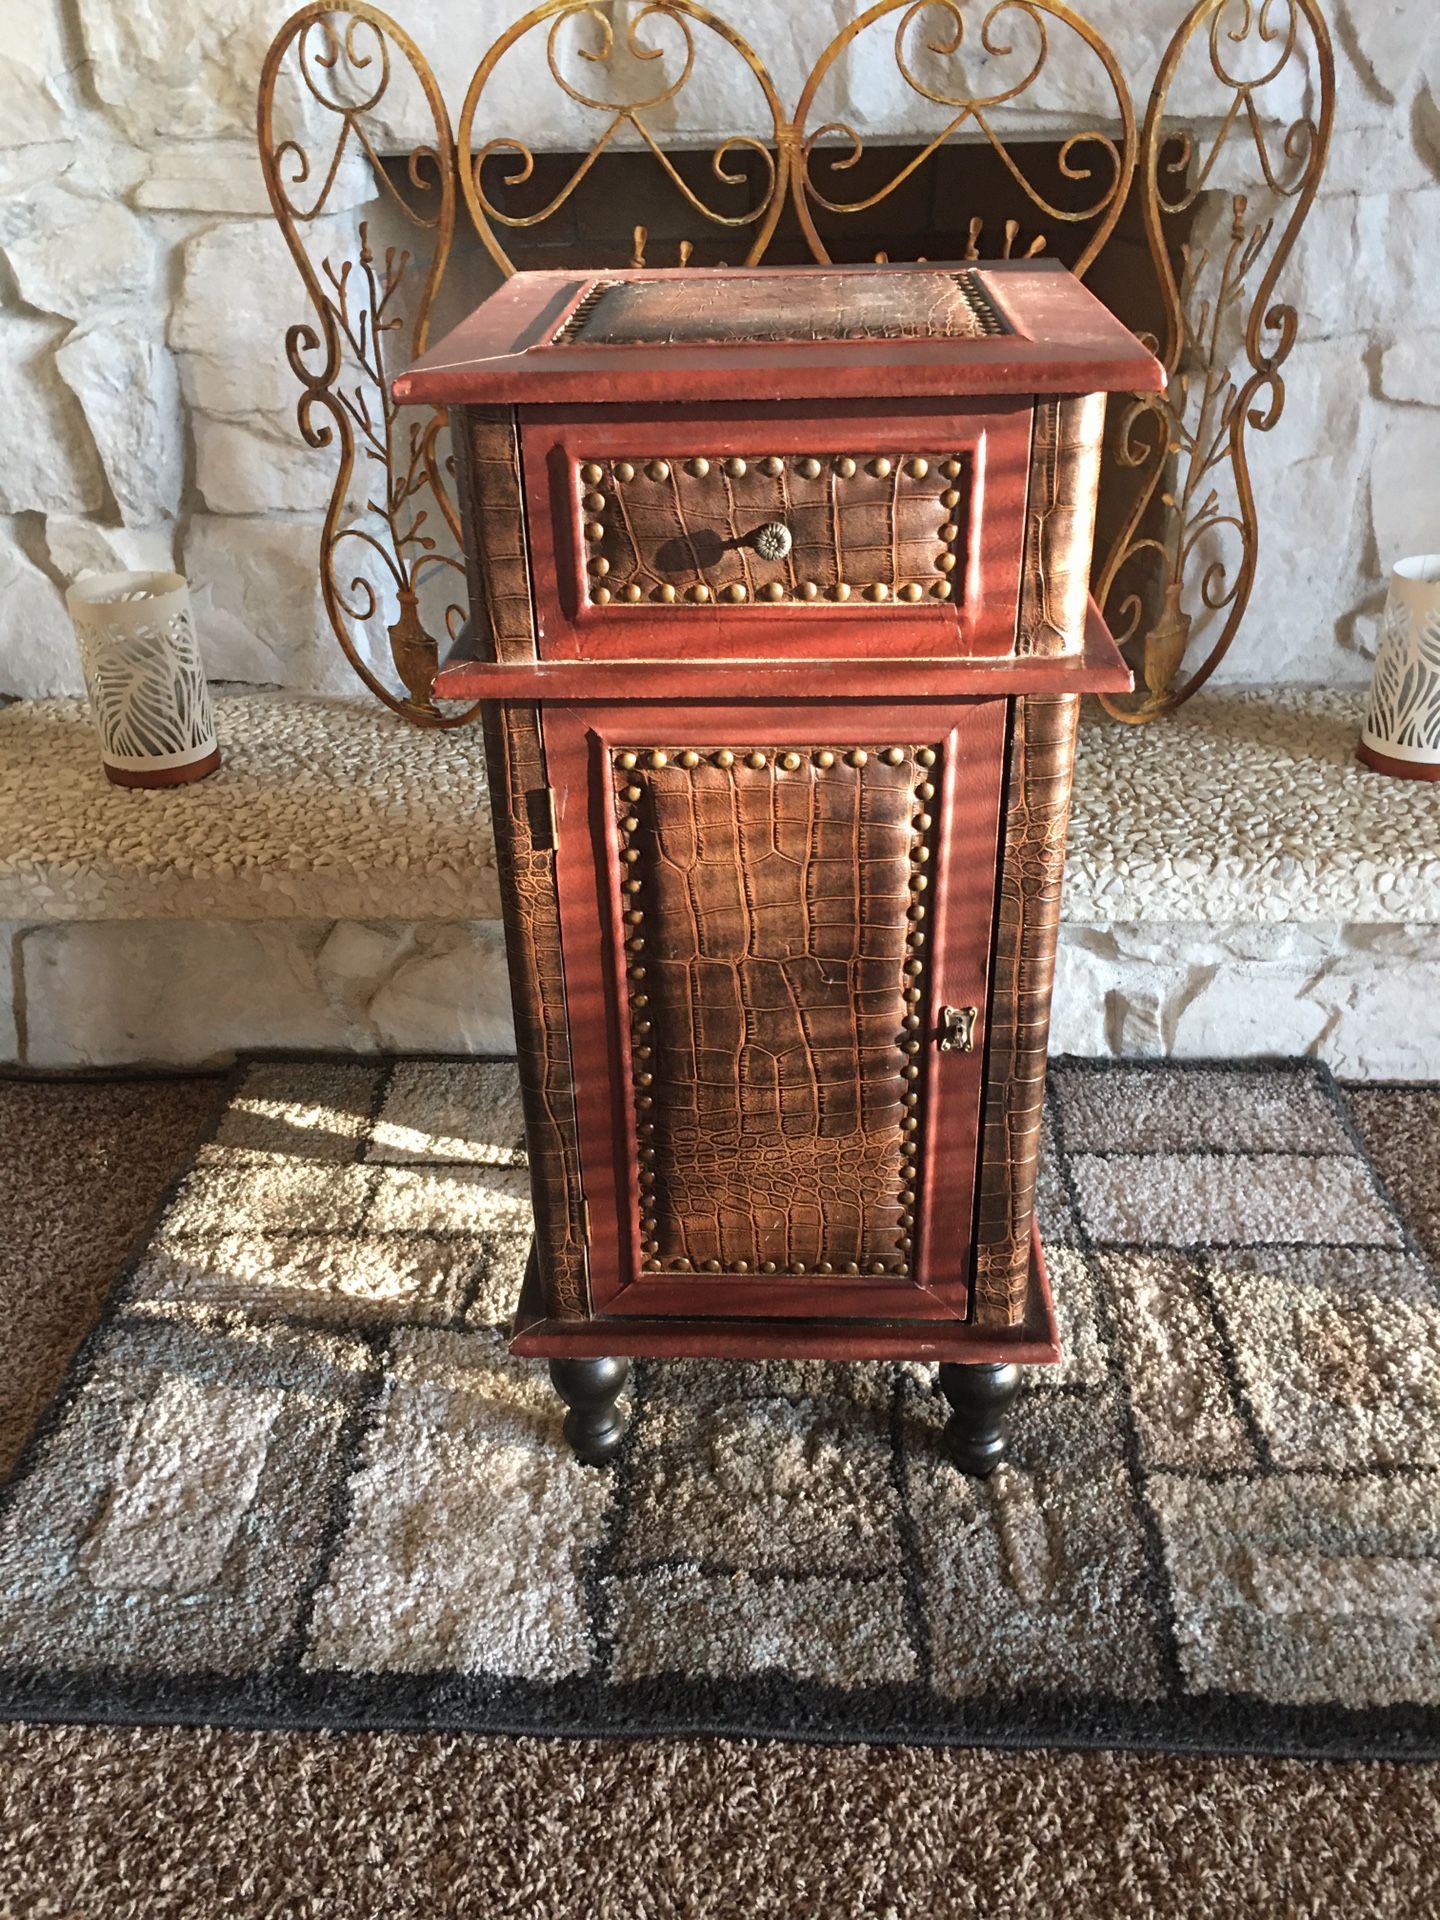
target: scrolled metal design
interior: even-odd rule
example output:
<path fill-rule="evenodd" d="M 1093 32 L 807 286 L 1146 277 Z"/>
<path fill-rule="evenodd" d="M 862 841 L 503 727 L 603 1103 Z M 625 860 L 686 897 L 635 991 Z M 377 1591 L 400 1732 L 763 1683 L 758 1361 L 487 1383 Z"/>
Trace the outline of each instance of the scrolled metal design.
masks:
<path fill-rule="evenodd" d="M 522 16 L 484 54 L 465 96 L 456 140 L 438 83 L 415 41 L 368 0 L 336 8 L 314 0 L 284 24 L 266 56 L 257 115 L 261 158 L 272 205 L 314 312 L 286 334 L 286 354 L 301 386 L 296 413 L 307 446 L 336 451 L 339 464 L 321 536 L 320 572 L 327 611 L 345 656 L 376 697 L 420 726 L 460 726 L 477 711 L 441 713 L 429 693 L 440 650 L 421 610 L 434 581 L 463 579 L 442 412 L 394 408 L 388 378 L 422 350 L 450 258 L 460 204 L 501 272 L 515 271 L 506 237 L 535 232 L 567 206 L 604 152 L 639 143 L 700 222 L 744 241 L 746 264 L 764 258 L 788 200 L 813 258 L 829 261 L 815 215 L 842 221 L 879 207 L 948 145 L 969 132 L 988 143 L 1041 222 L 1077 234 L 1076 273 L 1086 274 L 1112 235 L 1138 167 L 1145 228 L 1166 317 L 1156 348 L 1171 375 L 1169 393 L 1113 406 L 1109 476 L 1131 481 L 1130 511 L 1098 571 L 1097 592 L 1145 682 L 1136 701 L 1106 700 L 1119 718 L 1144 721 L 1175 708 L 1206 680 L 1233 641 L 1254 585 L 1260 526 L 1248 468 L 1247 435 L 1272 429 L 1284 408 L 1283 368 L 1299 331 L 1294 307 L 1275 303 L 1277 281 L 1319 187 L 1333 119 L 1334 65 L 1320 0 L 1196 0 L 1165 53 L 1140 134 L 1117 54 L 1082 14 L 1061 0 L 875 0 L 823 48 L 788 118 L 761 57 L 725 21 L 692 0 L 639 0 L 618 27 L 606 0 L 550 0 Z M 847 51 L 883 22 L 892 23 L 891 57 L 908 90 L 940 113 L 939 128 L 874 191 L 845 196 L 844 179 L 867 157 L 862 135 L 842 120 L 812 125 L 823 86 Z M 499 161 L 507 190 L 536 177 L 536 152 L 520 135 L 481 129 L 499 61 L 529 33 L 542 31 L 550 79 L 571 108 L 604 122 L 568 178 L 528 211 L 487 192 L 486 162 Z M 1028 175 L 993 118 L 1040 84 L 1062 32 L 1078 37 L 1116 104 L 1104 127 L 1068 135 L 1054 157 L 1060 179 L 1078 186 L 1071 206 Z M 735 133 L 712 147 L 709 169 L 721 189 L 753 186 L 746 205 L 729 212 L 683 174 L 651 125 L 659 109 L 676 115 L 703 56 L 724 48 L 740 56 L 760 91 L 768 134 Z M 315 223 L 328 213 L 349 152 L 370 166 L 386 210 L 415 229 L 429 260 L 372 240 L 373 222 L 360 222 L 318 258 Z M 431 128 L 397 170 L 376 148 L 370 127 L 403 74 L 420 86 Z M 1199 46 L 1225 99 L 1200 143 L 1169 119 L 1171 89 L 1187 49 Z M 1279 125 L 1265 114 L 1265 90 L 1288 78 L 1304 55 L 1312 57 L 1318 98 L 1313 111 Z M 1050 236 L 972 216 L 963 257 L 1043 251 Z M 278 131 L 276 92 L 283 73 L 321 137 Z M 1238 148 L 1248 154 L 1261 207 L 1244 191 L 1219 200 L 1223 161 Z M 399 693 L 364 658 L 360 635 L 383 619 Z M 1178 224 L 1209 216 L 1223 209 L 1218 240 L 1170 246 Z M 963 78 L 968 53 L 1001 72 L 979 85 Z M 463 587 L 440 621 L 452 637 L 463 616 Z M 636 223 L 632 267 L 645 265 L 646 227 Z M 1186 657 L 1207 621 L 1203 657 L 1186 674 Z"/>
<path fill-rule="evenodd" d="M 258 132 L 261 162 L 274 215 L 295 261 L 316 316 L 287 330 L 286 356 L 301 386 L 296 415 L 304 442 L 313 449 L 336 448 L 339 460 L 319 544 L 322 593 L 334 633 L 352 668 L 378 700 L 422 727 L 460 726 L 477 710 L 444 715 L 430 696 L 440 648 L 420 612 L 420 595 L 435 574 L 463 577 L 458 520 L 440 454 L 444 410 L 399 412 L 389 393 L 392 372 L 424 349 L 433 305 L 449 259 L 456 209 L 454 143 L 440 88 L 417 46 L 386 14 L 357 0 L 347 9 L 312 3 L 291 17 L 269 48 L 259 89 Z M 328 210 L 347 152 L 369 162 L 378 189 L 406 221 L 433 236 L 430 263 L 421 275 L 408 248 L 372 248 L 370 222 L 357 221 L 347 258 L 315 257 L 307 234 Z M 417 199 L 401 192 L 378 156 L 365 123 L 392 86 L 396 53 L 408 65 L 423 93 L 434 133 L 409 153 L 405 176 Z M 317 139 L 276 135 L 276 88 L 287 65 L 300 97 L 322 111 Z M 401 693 L 385 683 L 363 655 L 358 633 L 389 614 L 386 634 Z M 466 610 L 459 599 L 445 609 L 446 632 L 453 639 Z M 414 295 L 408 322 L 402 307 Z"/>
<path fill-rule="evenodd" d="M 594 0 L 551 0 L 523 16 L 491 46 L 474 73 L 459 118 L 460 185 L 474 228 L 496 264 L 509 276 L 516 267 L 497 229 L 526 230 L 545 224 L 565 206 L 605 152 L 629 130 L 653 156 L 665 178 L 697 215 L 715 227 L 748 233 L 747 264 L 760 260 L 770 242 L 785 202 L 789 173 L 788 123 L 768 72 L 749 44 L 722 19 L 690 0 L 647 0 L 629 19 L 620 43 L 611 19 Z M 475 126 L 491 79 L 504 56 L 535 29 L 548 23 L 544 56 L 553 82 L 567 98 L 584 110 L 609 117 L 570 176 L 544 204 L 524 213 L 502 209 L 485 189 L 485 162 L 506 154 L 513 163 L 502 176 L 506 187 L 521 187 L 535 175 L 535 153 L 518 134 L 497 134 L 474 147 Z M 752 206 L 733 214 L 704 200 L 684 178 L 654 134 L 645 116 L 680 99 L 693 74 L 697 58 L 696 26 L 738 52 L 759 86 L 773 130 L 773 145 L 751 134 L 729 134 L 711 151 L 710 170 L 722 186 L 744 186 L 749 176 L 733 164 L 740 154 L 750 155 L 761 167 L 760 189 Z M 569 56 L 613 76 L 619 47 L 638 66 L 664 60 L 667 47 L 646 36 L 673 33 L 672 49 L 681 56 L 673 78 L 659 78 L 650 92 L 586 85 L 565 67 Z M 596 44 L 567 47 L 562 32 L 572 22 L 591 28 Z M 636 228 L 636 264 L 643 264 L 644 229 Z M 689 242 L 682 245 L 682 265 L 692 249 Z"/>
<path fill-rule="evenodd" d="M 1135 169 L 1137 148 L 1136 121 L 1128 87 L 1115 53 L 1085 18 L 1057 0 L 942 0 L 879 0 L 833 38 L 810 74 L 796 109 L 796 157 L 792 187 L 795 211 L 811 252 L 821 262 L 831 258 L 814 221 L 814 206 L 836 216 L 858 215 L 881 204 L 967 128 L 980 133 L 1040 216 L 1052 221 L 1093 228 L 1074 267 L 1081 278 L 1104 246 L 1120 217 Z M 862 135 L 846 121 L 829 120 L 807 131 L 816 100 L 828 75 L 851 46 L 878 23 L 898 14 L 891 53 L 897 70 L 916 96 L 947 111 L 948 121 L 875 191 L 845 200 L 820 182 L 857 167 L 866 153 Z M 1091 201 L 1076 209 L 1055 203 L 1023 169 L 992 121 L 995 110 L 1020 98 L 1037 83 L 1051 58 L 1051 25 L 1058 25 L 1078 36 L 1100 64 L 1114 98 L 1119 138 L 1097 128 L 1069 135 L 1057 150 L 1056 165 L 1063 179 L 1099 182 Z M 960 59 L 972 30 L 983 58 L 1003 62 L 1016 58 L 1015 31 L 1024 24 L 1032 33 L 1031 51 L 1020 53 L 1018 68 L 987 91 L 923 76 L 908 48 L 913 29 L 921 31 L 921 50 L 943 63 Z M 1007 224 L 1005 252 L 1008 258 L 1018 234 L 1013 222 Z M 1040 234 L 1024 250 L 1034 255 L 1047 244 Z M 971 247 L 975 245 L 982 222 L 971 221 Z M 844 141 L 843 150 L 831 153 L 824 142 Z"/>
<path fill-rule="evenodd" d="M 1319 187 L 1334 117 L 1334 63 L 1327 25 L 1315 0 L 1198 0 L 1168 48 L 1156 80 L 1141 142 L 1146 235 L 1165 306 L 1166 332 L 1155 346 L 1171 377 L 1166 394 L 1134 399 L 1119 416 L 1112 451 L 1113 466 L 1136 475 L 1134 502 L 1097 577 L 1096 592 L 1122 647 L 1130 650 L 1144 685 L 1133 699 L 1104 696 L 1106 708 L 1119 719 L 1138 723 L 1176 709 L 1207 681 L 1232 644 L 1252 593 L 1258 557 L 1259 521 L 1249 469 L 1248 434 L 1271 431 L 1281 417 L 1285 396 L 1283 368 L 1299 333 L 1295 307 L 1275 302 L 1276 285 Z M 1199 211 L 1238 129 L 1272 202 L 1257 211 L 1245 191 L 1229 195 L 1228 221 L 1217 243 L 1182 243 L 1178 275 L 1172 261 L 1167 224 Z M 1166 124 L 1169 93 L 1187 49 L 1203 39 L 1214 79 L 1231 95 L 1216 132 L 1198 157 L 1193 139 Z M 1277 152 L 1259 97 L 1295 62 L 1304 43 L 1313 51 L 1317 108 L 1285 125 Z M 1202 630 L 1203 657 L 1185 671 L 1198 626 Z M 1147 595 L 1159 585 L 1159 606 L 1146 627 Z M 1145 531 L 1158 504 L 1164 531 Z M 1248 75 L 1242 66 L 1245 53 L 1257 56 Z"/>

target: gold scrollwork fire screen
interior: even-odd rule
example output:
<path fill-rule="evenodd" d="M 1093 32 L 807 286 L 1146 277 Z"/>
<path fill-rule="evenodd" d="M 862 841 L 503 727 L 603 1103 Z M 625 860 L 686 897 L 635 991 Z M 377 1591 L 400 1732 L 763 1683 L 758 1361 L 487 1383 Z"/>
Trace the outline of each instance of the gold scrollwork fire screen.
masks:
<path fill-rule="evenodd" d="M 1276 299 L 1281 273 L 1319 186 L 1333 117 L 1334 60 L 1319 0 L 1197 0 L 1174 28 L 1138 127 L 1122 55 L 1065 0 L 878 0 L 837 32 L 803 77 L 790 114 L 763 58 L 725 19 L 690 0 L 551 0 L 520 17 L 479 59 L 454 125 L 429 62 L 401 26 L 367 2 L 304 5 L 277 34 L 262 70 L 257 131 L 270 198 L 314 311 L 286 336 L 304 439 L 339 454 L 319 555 L 324 597 L 340 645 L 373 694 L 421 726 L 460 726 L 471 713 L 437 710 L 428 692 L 443 642 L 464 620 L 464 587 L 444 416 L 394 408 L 387 377 L 516 264 L 599 267 L 666 248 L 666 262 L 906 257 L 899 247 L 974 258 L 1046 250 L 1059 256 L 1150 339 L 1172 376 L 1165 395 L 1112 404 L 1095 589 L 1138 676 L 1135 695 L 1107 703 L 1120 719 L 1144 721 L 1177 707 L 1207 679 L 1232 642 L 1252 591 L 1260 533 L 1246 441 L 1279 421 L 1297 313 Z M 645 211 L 678 223 L 662 237 L 634 218 L 638 169 L 647 171 Z M 714 125 L 718 99 L 737 131 L 698 147 L 690 127 Z M 776 11 L 781 56 L 793 63 L 798 17 Z M 1143 300 L 1130 312 L 1135 259 L 1149 264 Z M 867 145 L 857 123 L 885 127 L 885 143 Z M 462 216 L 481 246 L 456 246 Z"/>

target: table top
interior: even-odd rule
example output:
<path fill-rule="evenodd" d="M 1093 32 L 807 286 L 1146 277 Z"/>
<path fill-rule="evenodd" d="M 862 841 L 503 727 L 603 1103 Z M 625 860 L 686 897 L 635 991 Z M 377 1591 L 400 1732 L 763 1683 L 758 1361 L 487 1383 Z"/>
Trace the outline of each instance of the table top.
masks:
<path fill-rule="evenodd" d="M 681 402 L 826 399 L 831 404 L 880 399 L 1160 391 L 1166 379 L 1159 361 L 1072 275 L 1056 261 L 640 270 L 591 274 L 551 271 L 516 274 L 393 383 L 401 402 L 662 405 Z"/>

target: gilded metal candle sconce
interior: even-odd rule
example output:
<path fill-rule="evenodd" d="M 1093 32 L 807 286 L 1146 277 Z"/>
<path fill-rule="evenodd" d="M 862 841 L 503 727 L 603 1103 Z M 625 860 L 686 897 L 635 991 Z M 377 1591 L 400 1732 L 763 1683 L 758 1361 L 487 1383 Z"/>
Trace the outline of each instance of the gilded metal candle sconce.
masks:
<path fill-rule="evenodd" d="M 605 0 L 552 0 L 520 17 L 479 60 L 454 129 L 434 74 L 415 42 L 382 11 L 360 0 L 347 7 L 306 5 L 278 33 L 263 67 L 258 142 L 272 203 L 315 314 L 286 335 L 305 441 L 340 455 L 319 556 L 325 602 L 340 645 L 371 692 L 420 726 L 462 725 L 475 710 L 441 712 L 428 690 L 443 645 L 465 618 L 443 414 L 396 414 L 386 376 L 422 349 L 452 264 L 459 206 L 500 273 L 515 271 L 512 248 L 570 217 L 603 155 L 644 152 L 697 224 L 675 252 L 761 262 L 784 234 L 818 263 L 928 168 L 979 140 L 1017 186 L 1027 218 L 968 218 L 964 257 L 1063 250 L 1082 278 L 1100 262 L 1135 185 L 1165 319 L 1156 347 L 1172 376 L 1166 396 L 1113 405 L 1107 484 L 1125 491 L 1115 535 L 1096 557 L 1096 591 L 1138 675 L 1137 694 L 1106 705 L 1132 722 L 1173 710 L 1205 681 L 1233 641 L 1253 586 L 1261 524 L 1249 478 L 1247 435 L 1275 427 L 1284 405 L 1283 364 L 1297 337 L 1295 309 L 1275 303 L 1276 285 L 1318 188 L 1333 120 L 1334 62 L 1319 0 L 1197 0 L 1164 54 L 1139 132 L 1117 49 L 1063 0 L 877 0 L 823 48 L 788 116 L 764 60 L 729 24 L 692 0 L 648 0 L 617 25 Z M 826 115 L 827 88 L 847 60 L 883 52 L 906 90 L 938 122 L 888 177 L 851 187 L 871 155 L 855 127 Z M 581 158 L 564 178 L 541 184 L 547 158 L 491 119 L 501 61 L 535 34 Z M 1019 100 L 1041 101 L 1050 64 L 1063 48 L 1100 91 L 1103 125 L 1063 136 L 1044 179 L 1004 116 Z M 708 151 L 708 190 L 684 155 L 685 93 L 698 71 L 725 73 L 757 131 L 732 134 Z M 410 247 L 372 240 L 374 222 L 350 217 L 337 235 L 331 216 L 350 162 L 372 166 L 386 215 L 409 230 Z M 399 184 L 376 143 L 392 90 L 417 88 L 425 136 L 410 146 Z M 1298 114 L 1276 108 L 1303 78 L 1312 98 Z M 1195 106 L 1192 67 L 1208 56 L 1207 100 Z M 646 227 L 635 222 L 631 265 L 646 264 Z M 1224 163 L 1234 159 L 1242 183 L 1222 194 Z M 1183 118 L 1171 102 L 1181 77 L 1190 87 Z"/>

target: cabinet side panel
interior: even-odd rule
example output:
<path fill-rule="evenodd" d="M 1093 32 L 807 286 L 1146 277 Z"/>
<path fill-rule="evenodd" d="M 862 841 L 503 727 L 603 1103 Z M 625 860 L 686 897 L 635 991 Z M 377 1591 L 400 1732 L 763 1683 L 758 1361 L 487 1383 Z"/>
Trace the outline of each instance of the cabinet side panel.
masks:
<path fill-rule="evenodd" d="M 582 1194 L 553 850 L 537 841 L 536 824 L 546 783 L 538 711 L 530 706 L 498 705 L 486 709 L 483 725 L 535 1221 L 536 1243 L 548 1314 L 554 1318 L 584 1317 L 589 1309 L 581 1212 Z"/>
<path fill-rule="evenodd" d="M 1031 1224 L 1044 1093 L 1049 1021 L 1079 700 L 1077 696 L 1032 695 L 1016 700 L 1007 769 L 1006 810 L 991 991 L 990 1036 L 978 1216 L 974 1319 L 987 1326 L 1014 1325 L 1023 1318 L 1029 1270 Z"/>
<path fill-rule="evenodd" d="M 484 710 L 483 729 L 534 1211 L 536 1245 L 549 1316 L 557 1319 L 585 1317 L 588 1308 L 578 1147 L 545 763 L 537 708 L 525 704 L 494 704 Z M 512 409 L 472 407 L 461 410 L 454 438 L 458 491 L 464 524 L 473 650 L 481 658 L 510 662 L 535 658 L 535 626 L 529 579 L 515 416 Z"/>
<path fill-rule="evenodd" d="M 1039 400 L 1034 413 L 1016 651 L 1023 655 L 1069 655 L 1083 651 L 1106 397 L 1101 393 L 1075 398 Z"/>
<path fill-rule="evenodd" d="M 460 410 L 460 430 L 453 435 L 461 494 L 467 529 L 466 548 L 474 647 L 478 657 L 510 664 L 536 659 L 535 630 L 527 546 L 516 415 L 514 409 L 473 406 Z"/>

